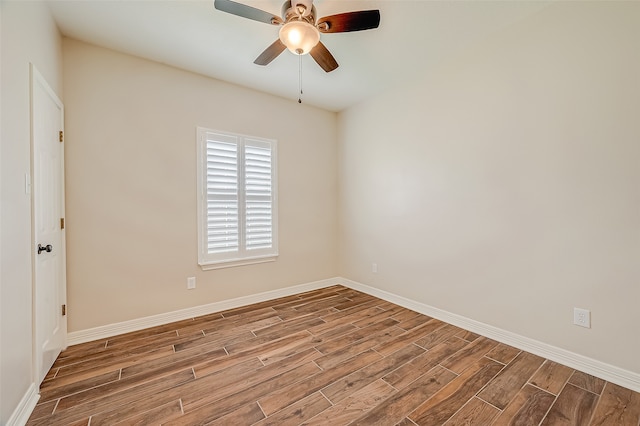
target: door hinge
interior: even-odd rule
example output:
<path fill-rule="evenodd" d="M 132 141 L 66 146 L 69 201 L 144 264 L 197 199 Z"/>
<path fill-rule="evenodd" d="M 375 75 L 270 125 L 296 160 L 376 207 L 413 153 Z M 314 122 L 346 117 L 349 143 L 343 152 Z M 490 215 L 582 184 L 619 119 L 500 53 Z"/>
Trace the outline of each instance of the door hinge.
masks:
<path fill-rule="evenodd" d="M 60 225 L 61 229 L 65 229 L 65 220 L 66 219 L 62 218 L 60 220 Z"/>
<path fill-rule="evenodd" d="M 62 316 L 66 316 L 66 312 L 67 308 L 66 309 L 66 304 L 63 304 L 62 307 L 61 312 L 62 310 Z"/>
<path fill-rule="evenodd" d="M 63 131 L 59 131 L 59 142 L 63 142 L 64 140 L 64 135 Z"/>

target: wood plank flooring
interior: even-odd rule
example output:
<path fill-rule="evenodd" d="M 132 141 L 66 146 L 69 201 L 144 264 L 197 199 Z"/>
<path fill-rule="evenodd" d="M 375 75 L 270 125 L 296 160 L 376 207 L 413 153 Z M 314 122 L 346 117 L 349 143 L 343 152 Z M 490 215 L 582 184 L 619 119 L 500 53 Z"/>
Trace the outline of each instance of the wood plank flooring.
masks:
<path fill-rule="evenodd" d="M 448 425 L 609 425 L 640 426 L 640 394 L 556 363 L 362 293 L 340 286 L 327 288 L 70 347 L 61 354 L 41 386 L 41 398 L 27 425 L 293 425 Z"/>

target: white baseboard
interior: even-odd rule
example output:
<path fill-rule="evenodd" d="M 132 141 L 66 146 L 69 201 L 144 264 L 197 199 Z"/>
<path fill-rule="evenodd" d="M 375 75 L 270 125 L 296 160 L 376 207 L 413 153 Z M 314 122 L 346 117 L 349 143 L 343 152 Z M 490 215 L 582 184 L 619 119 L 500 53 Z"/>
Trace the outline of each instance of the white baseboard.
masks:
<path fill-rule="evenodd" d="M 213 303 L 171 312 L 74 332 L 68 334 L 68 344 L 72 345 L 114 336 L 120 334 L 222 311 L 269 300 L 340 284 L 454 325 L 573 368 L 640 393 L 640 374 L 630 371 L 523 336 L 419 302 L 345 278 L 336 277 L 328 279 Z"/>
<path fill-rule="evenodd" d="M 489 325 L 421 303 L 398 295 L 347 279 L 339 278 L 338 282 L 345 286 L 379 298 L 440 320 L 517 348 L 537 355 L 635 391 L 640 393 L 640 374 L 627 370 L 566 350 Z"/>
<path fill-rule="evenodd" d="M 7 421 L 6 426 L 24 426 L 29 419 L 40 397 L 37 386 L 33 383 L 32 383 L 16 408 Z"/>
<path fill-rule="evenodd" d="M 121 334 L 192 318 L 265 301 L 340 284 L 338 278 L 332 278 L 324 280 L 307 283 L 247 296 L 212 303 L 146 317 L 68 333 L 66 342 L 69 346 L 110 337 Z"/>

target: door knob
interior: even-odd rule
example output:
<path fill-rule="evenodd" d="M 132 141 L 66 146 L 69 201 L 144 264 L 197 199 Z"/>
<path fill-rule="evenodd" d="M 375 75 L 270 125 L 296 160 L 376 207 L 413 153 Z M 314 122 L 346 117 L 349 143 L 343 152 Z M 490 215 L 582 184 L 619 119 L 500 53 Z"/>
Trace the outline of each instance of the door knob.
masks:
<path fill-rule="evenodd" d="M 40 244 L 38 244 L 38 254 L 40 254 L 43 252 L 41 251 L 51 252 L 53 248 L 52 245 L 49 244 L 45 246 L 43 246 Z"/>

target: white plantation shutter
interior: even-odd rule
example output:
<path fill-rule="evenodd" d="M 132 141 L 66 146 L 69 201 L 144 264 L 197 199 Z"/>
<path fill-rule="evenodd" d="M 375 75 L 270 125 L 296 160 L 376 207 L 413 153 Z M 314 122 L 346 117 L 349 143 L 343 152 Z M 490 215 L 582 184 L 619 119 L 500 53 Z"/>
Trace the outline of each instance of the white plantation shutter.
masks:
<path fill-rule="evenodd" d="M 219 132 L 198 127 L 198 151 L 199 155 L 198 168 L 199 181 L 198 191 L 199 263 L 205 269 L 271 260 L 277 255 L 276 141 Z"/>
<path fill-rule="evenodd" d="M 207 183 L 206 188 L 207 210 L 207 254 L 230 252 L 237 252 L 239 248 L 239 222 L 238 218 L 239 210 L 238 175 L 238 151 L 237 143 L 228 143 L 208 139 L 206 143 L 206 173 Z"/>
<path fill-rule="evenodd" d="M 250 140 L 245 143 L 245 156 L 244 160 L 245 170 L 245 202 L 246 246 L 247 250 L 268 249 L 273 245 L 272 212 L 272 171 L 271 150 L 269 146 L 265 146 L 257 141 Z"/>

